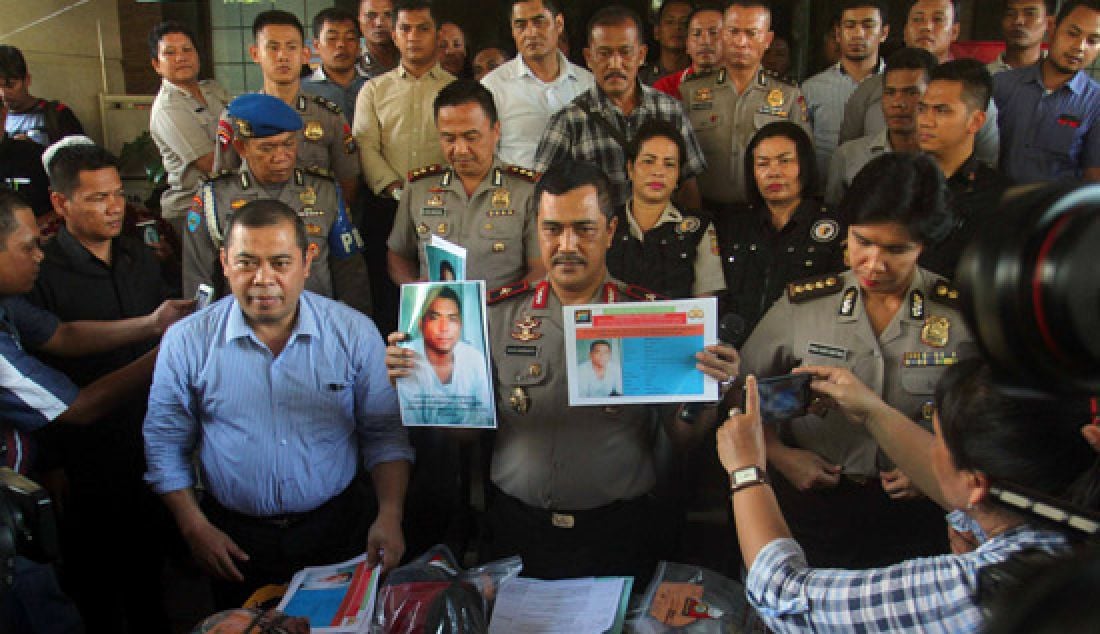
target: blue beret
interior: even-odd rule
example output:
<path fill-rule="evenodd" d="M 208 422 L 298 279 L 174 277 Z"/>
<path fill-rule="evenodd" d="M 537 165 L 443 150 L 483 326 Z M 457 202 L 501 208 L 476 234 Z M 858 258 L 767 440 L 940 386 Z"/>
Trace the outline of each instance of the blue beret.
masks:
<path fill-rule="evenodd" d="M 233 124 L 236 135 L 243 138 L 266 137 L 290 131 L 296 131 L 304 127 L 301 118 L 293 108 L 278 98 L 266 94 L 250 93 L 235 98 L 228 106 L 228 113 Z"/>

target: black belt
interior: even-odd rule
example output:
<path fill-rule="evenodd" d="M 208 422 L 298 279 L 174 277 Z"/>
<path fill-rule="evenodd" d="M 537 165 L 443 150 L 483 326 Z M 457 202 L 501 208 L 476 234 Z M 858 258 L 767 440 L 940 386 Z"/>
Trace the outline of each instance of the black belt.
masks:
<path fill-rule="evenodd" d="M 529 505 L 517 498 L 506 493 L 494 485 L 492 489 L 497 501 L 521 510 L 526 514 L 560 529 L 572 529 L 580 525 L 599 524 L 604 518 L 618 513 L 642 503 L 646 503 L 651 496 L 646 494 L 633 498 L 615 501 L 608 504 L 591 509 L 581 510 L 546 509 Z"/>
<path fill-rule="evenodd" d="M 268 526 L 283 529 L 291 527 L 321 514 L 341 503 L 350 495 L 354 494 L 356 480 L 355 477 L 343 491 L 310 511 L 263 516 L 258 516 L 242 513 L 224 506 L 208 493 L 202 502 L 215 514 L 230 519 L 239 523 Z"/>

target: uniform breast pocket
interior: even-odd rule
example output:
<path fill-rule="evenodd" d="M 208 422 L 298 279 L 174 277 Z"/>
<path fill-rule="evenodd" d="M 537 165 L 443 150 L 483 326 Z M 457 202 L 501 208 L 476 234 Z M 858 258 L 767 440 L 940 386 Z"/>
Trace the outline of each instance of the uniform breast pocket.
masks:
<path fill-rule="evenodd" d="M 1069 120 L 1081 121 L 1073 115 L 1063 115 L 1057 118 L 1065 123 L 1056 123 L 1048 128 L 1040 129 L 1037 133 L 1036 145 L 1045 151 L 1063 157 L 1068 157 L 1079 129 L 1069 124 Z"/>
<path fill-rule="evenodd" d="M 694 130 L 699 131 L 719 127 L 722 123 L 722 114 L 712 110 L 692 110 L 688 116 Z"/>
<path fill-rule="evenodd" d="M 934 393 L 936 385 L 944 370 L 942 367 L 922 367 L 920 368 L 902 368 L 901 373 L 901 383 L 906 392 L 917 395 L 930 395 Z"/>
<path fill-rule="evenodd" d="M 773 115 L 756 112 L 753 116 L 753 123 L 756 130 L 759 130 L 769 123 L 786 120 L 785 118 Z"/>
<path fill-rule="evenodd" d="M 505 241 L 522 238 L 523 227 L 517 212 L 512 212 L 512 215 L 505 215 L 483 218 L 478 227 L 478 235 L 485 239 L 497 241 L 503 240 Z"/>

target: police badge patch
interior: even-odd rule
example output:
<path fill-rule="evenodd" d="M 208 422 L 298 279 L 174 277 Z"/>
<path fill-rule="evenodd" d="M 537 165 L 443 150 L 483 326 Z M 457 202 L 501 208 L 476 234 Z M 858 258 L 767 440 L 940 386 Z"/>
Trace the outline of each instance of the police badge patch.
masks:
<path fill-rule="evenodd" d="M 829 242 L 835 239 L 839 232 L 839 225 L 835 220 L 829 219 L 820 219 L 812 225 L 811 234 L 812 238 L 817 242 Z"/>

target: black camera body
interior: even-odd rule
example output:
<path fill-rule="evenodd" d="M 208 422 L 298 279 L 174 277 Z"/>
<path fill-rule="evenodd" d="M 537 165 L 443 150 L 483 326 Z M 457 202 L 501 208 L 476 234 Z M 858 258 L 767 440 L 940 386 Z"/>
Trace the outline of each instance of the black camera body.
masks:
<path fill-rule="evenodd" d="M 12 586 L 16 555 L 45 564 L 58 558 L 59 550 L 57 528 L 52 501 L 44 488 L 7 467 L 0 467 L 0 594 Z"/>

